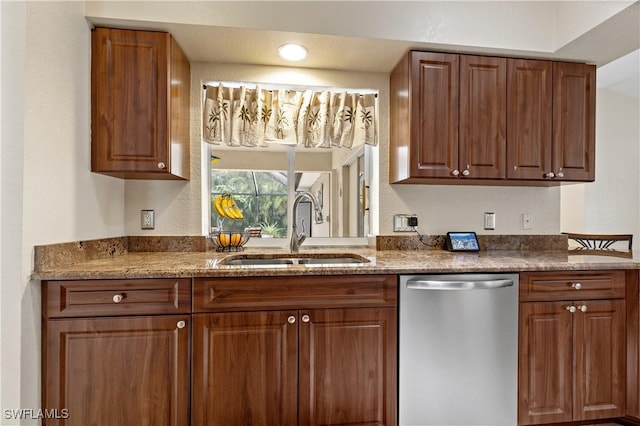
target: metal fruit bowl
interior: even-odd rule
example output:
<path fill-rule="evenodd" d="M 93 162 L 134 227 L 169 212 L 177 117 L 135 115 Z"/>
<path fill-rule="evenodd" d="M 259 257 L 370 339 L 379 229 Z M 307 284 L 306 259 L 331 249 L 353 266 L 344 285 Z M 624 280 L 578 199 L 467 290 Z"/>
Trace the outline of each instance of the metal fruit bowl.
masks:
<path fill-rule="evenodd" d="M 224 251 L 242 251 L 244 245 L 250 238 L 250 231 L 245 229 L 244 231 L 229 231 L 215 230 L 209 235 L 214 244 L 217 251 L 223 252 Z"/>

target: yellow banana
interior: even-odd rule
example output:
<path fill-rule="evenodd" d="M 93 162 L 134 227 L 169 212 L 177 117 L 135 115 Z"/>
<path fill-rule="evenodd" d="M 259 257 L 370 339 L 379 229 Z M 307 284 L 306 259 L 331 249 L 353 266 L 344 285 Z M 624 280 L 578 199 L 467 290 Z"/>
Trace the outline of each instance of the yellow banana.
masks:
<path fill-rule="evenodd" d="M 231 219 L 239 219 L 235 212 L 232 208 L 232 199 L 230 195 L 226 193 L 223 197 L 222 206 L 225 216 Z"/>
<path fill-rule="evenodd" d="M 225 211 L 224 210 L 222 206 L 223 198 L 225 198 L 221 195 L 219 195 L 215 197 L 213 204 L 215 210 L 218 215 L 222 217 L 226 217 Z"/>
<path fill-rule="evenodd" d="M 243 219 L 243 215 L 242 212 L 237 205 L 235 201 L 231 195 L 229 195 L 230 204 L 229 207 L 230 209 L 233 213 L 236 219 Z"/>

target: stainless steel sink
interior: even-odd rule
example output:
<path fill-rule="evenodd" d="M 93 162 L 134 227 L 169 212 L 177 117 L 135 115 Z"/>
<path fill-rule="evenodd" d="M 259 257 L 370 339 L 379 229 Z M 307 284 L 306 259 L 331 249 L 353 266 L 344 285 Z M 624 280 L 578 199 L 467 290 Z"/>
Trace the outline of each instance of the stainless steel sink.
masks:
<path fill-rule="evenodd" d="M 298 264 L 360 264 L 369 262 L 369 260 L 352 257 L 322 257 L 318 258 L 314 257 L 308 258 L 302 258 L 298 259 Z"/>
<path fill-rule="evenodd" d="M 281 265 L 294 264 L 294 259 L 284 258 L 235 258 L 233 259 L 224 259 L 218 263 L 224 265 L 249 265 L 247 266 L 256 265 Z"/>
<path fill-rule="evenodd" d="M 283 265 L 353 265 L 362 264 L 370 262 L 367 258 L 356 254 L 346 253 L 333 254 L 329 253 L 318 253 L 311 255 L 305 255 L 285 254 L 281 255 L 265 254 L 242 254 L 229 256 L 220 260 L 218 265 L 237 266 L 252 266 L 273 267 Z"/>

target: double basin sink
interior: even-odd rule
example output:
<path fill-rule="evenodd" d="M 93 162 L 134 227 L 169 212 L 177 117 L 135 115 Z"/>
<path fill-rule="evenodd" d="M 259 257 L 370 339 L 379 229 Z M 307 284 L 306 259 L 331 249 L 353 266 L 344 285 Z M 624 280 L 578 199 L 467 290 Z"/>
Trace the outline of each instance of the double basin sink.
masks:
<path fill-rule="evenodd" d="M 249 266 L 272 267 L 292 265 L 312 265 L 335 266 L 364 264 L 370 262 L 367 258 L 356 254 L 346 253 L 333 254 L 331 253 L 318 253 L 311 255 L 283 254 L 282 255 L 266 254 L 245 254 L 231 255 L 218 261 L 218 265 L 227 266 Z"/>

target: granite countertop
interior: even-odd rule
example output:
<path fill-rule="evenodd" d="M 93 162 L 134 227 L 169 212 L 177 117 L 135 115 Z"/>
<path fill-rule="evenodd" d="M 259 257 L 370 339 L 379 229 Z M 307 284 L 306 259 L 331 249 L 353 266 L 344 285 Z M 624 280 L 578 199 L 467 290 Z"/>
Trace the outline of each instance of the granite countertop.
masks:
<path fill-rule="evenodd" d="M 38 280 L 110 279 L 239 276 L 324 275 L 363 274 L 457 273 L 468 272 L 511 272 L 530 271 L 640 269 L 640 259 L 637 254 L 627 258 L 611 256 L 572 254 L 566 250 L 488 250 L 477 253 L 452 253 L 441 249 L 429 250 L 378 250 L 368 247 L 310 248 L 302 247 L 300 255 L 312 257 L 321 253 L 353 253 L 367 258 L 371 262 L 360 264 L 322 265 L 226 266 L 218 263 L 227 256 L 258 254 L 287 255 L 289 251 L 282 249 L 249 248 L 242 253 L 220 253 L 213 251 L 181 252 L 124 252 L 103 258 L 73 261 L 69 263 L 58 263 L 37 262 L 31 279 Z"/>

